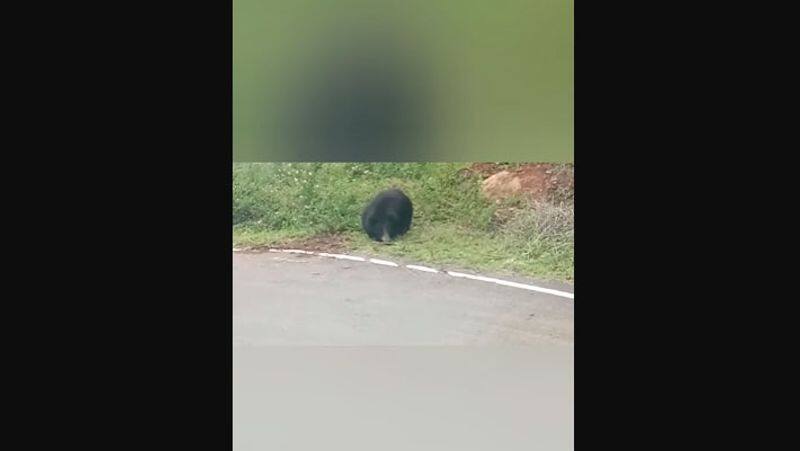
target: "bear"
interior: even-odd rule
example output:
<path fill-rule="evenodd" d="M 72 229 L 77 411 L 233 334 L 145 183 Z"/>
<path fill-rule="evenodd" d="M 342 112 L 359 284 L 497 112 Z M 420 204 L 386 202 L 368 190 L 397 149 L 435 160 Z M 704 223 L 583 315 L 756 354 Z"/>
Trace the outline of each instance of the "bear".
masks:
<path fill-rule="evenodd" d="M 403 235 L 410 229 L 413 213 L 413 206 L 411 201 L 401 190 L 394 188 L 379 193 L 367 206 L 363 211 L 361 219 L 363 229 L 372 240 L 385 244 L 389 244 L 396 238 Z"/>

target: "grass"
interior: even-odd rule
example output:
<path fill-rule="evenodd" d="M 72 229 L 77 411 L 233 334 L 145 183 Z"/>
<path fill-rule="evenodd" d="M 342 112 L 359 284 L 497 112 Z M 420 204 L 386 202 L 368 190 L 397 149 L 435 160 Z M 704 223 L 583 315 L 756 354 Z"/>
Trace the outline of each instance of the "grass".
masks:
<path fill-rule="evenodd" d="M 466 269 L 518 274 L 540 278 L 567 281 L 573 280 L 574 244 L 572 203 L 532 204 L 514 198 L 499 206 L 487 201 L 480 192 L 480 178 L 461 170 L 469 165 L 453 163 L 244 163 L 233 165 L 233 235 L 236 246 L 279 245 L 321 235 L 336 234 L 343 238 L 348 250 L 379 256 L 392 256 L 423 264 L 444 264 Z M 377 192 L 393 186 L 403 189 L 413 201 L 415 208 L 412 229 L 392 246 L 373 243 L 360 229 L 360 211 Z"/>

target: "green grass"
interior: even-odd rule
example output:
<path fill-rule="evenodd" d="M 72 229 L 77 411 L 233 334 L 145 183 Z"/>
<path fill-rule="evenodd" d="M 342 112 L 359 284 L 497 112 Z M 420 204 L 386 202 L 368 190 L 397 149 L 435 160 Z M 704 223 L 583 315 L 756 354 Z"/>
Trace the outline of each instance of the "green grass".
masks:
<path fill-rule="evenodd" d="M 480 179 L 461 171 L 467 164 L 447 163 L 245 163 L 233 165 L 233 235 L 236 246 L 279 245 L 305 238 L 329 234 L 342 235 L 349 250 L 377 256 L 392 256 L 423 264 L 444 264 L 459 268 L 518 274 L 548 279 L 572 281 L 573 275 L 573 217 L 571 204 L 554 205 L 546 204 L 531 205 L 515 199 L 498 206 L 486 200 L 480 192 Z M 413 201 L 415 209 L 412 230 L 393 245 L 387 246 L 370 241 L 360 229 L 360 215 L 363 208 L 376 193 L 393 186 L 403 189 Z M 495 219 L 496 209 L 515 205 L 515 213 L 501 223 Z"/>

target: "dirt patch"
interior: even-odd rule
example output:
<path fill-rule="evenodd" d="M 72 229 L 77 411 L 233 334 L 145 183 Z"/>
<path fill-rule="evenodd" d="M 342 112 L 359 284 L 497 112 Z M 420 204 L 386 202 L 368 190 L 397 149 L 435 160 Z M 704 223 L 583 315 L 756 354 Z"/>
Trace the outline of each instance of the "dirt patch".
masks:
<path fill-rule="evenodd" d="M 270 249 L 295 249 L 319 252 L 324 252 L 335 253 L 347 249 L 348 245 L 348 241 L 344 236 L 336 234 L 327 234 L 299 239 L 289 240 L 267 246 L 261 246 L 251 247 L 243 250 L 256 253 L 260 252 L 264 252 Z"/>
<path fill-rule="evenodd" d="M 504 170 L 508 169 L 510 165 L 506 163 L 474 163 L 468 170 L 476 174 L 480 175 L 484 179 Z"/>
<path fill-rule="evenodd" d="M 513 196 L 521 196 L 533 201 L 571 201 L 574 196 L 574 174 L 573 165 L 569 164 L 536 163 L 520 164 L 476 163 L 468 169 L 471 173 L 480 175 L 484 180 L 481 188 L 487 197 L 498 202 Z"/>

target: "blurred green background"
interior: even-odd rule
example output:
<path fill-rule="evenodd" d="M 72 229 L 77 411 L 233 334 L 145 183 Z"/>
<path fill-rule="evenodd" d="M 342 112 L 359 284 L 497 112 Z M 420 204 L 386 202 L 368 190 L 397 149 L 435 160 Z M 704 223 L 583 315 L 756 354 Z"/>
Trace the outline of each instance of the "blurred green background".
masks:
<path fill-rule="evenodd" d="M 390 1 L 344 0 L 234 0 L 233 123 L 234 161 L 298 161 L 299 157 L 286 138 L 284 117 L 309 75 L 318 75 L 320 62 L 338 38 L 360 28 L 393 30 L 403 44 L 405 61 L 420 86 L 424 85 L 424 109 L 429 133 L 418 150 L 397 155 L 370 154 L 359 161 L 496 161 L 573 162 L 573 0 L 418 0 Z M 318 151 L 311 160 L 328 161 L 336 158 Z"/>

